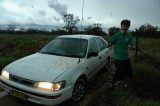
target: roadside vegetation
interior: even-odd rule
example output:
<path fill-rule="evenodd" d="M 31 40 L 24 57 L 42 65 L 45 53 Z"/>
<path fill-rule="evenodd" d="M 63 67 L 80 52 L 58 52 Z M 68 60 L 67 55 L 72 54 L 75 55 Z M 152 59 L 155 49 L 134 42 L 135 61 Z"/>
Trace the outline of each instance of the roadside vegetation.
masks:
<path fill-rule="evenodd" d="M 2 70 L 4 67 L 5 66 L 10 63 L 18 59 L 31 54 L 38 52 L 44 45 L 50 41 L 55 37 L 57 36 L 51 35 L 39 35 L 41 34 L 33 35 L 10 35 L 12 34 L 6 35 L 6 34 L 4 35 L 0 35 L 0 69 Z"/>
<path fill-rule="evenodd" d="M 140 53 L 138 53 L 138 62 L 136 63 L 134 62 L 134 55 L 132 55 L 133 57 L 131 57 L 133 61 L 133 78 L 130 83 L 130 87 L 131 88 L 127 89 L 120 87 L 118 87 L 113 90 L 112 91 L 113 101 L 113 105 L 116 106 L 160 106 L 160 83 L 159 85 L 160 79 L 160 67 L 157 67 L 154 62 L 147 57 Z M 154 58 L 155 60 L 160 61 L 160 45 L 160 39 L 148 38 L 140 38 L 139 41 L 140 42 L 139 49 L 146 53 L 150 56 Z"/>
<path fill-rule="evenodd" d="M 160 106 L 160 83 L 159 85 L 160 79 L 160 69 L 158 69 L 151 60 L 147 58 L 147 57 L 140 53 L 138 53 L 138 61 L 136 64 L 134 60 L 134 55 L 132 55 L 133 65 L 133 70 L 134 76 L 130 83 L 130 88 L 128 89 L 124 89 L 123 87 L 119 87 L 112 89 L 109 95 L 110 95 L 112 99 L 112 106 Z M 48 34 L 50 35 L 36 34 L 30 34 L 32 35 L 24 34 L 23 35 L 17 34 L 1 34 L 0 37 L 0 70 L 1 70 L 8 64 L 18 59 L 23 57 L 37 52 L 46 44 L 57 36 L 58 35 L 54 35 Z M 150 55 L 158 61 L 160 61 L 160 39 L 158 38 L 142 38 L 142 36 L 139 40 L 139 49 Z"/>

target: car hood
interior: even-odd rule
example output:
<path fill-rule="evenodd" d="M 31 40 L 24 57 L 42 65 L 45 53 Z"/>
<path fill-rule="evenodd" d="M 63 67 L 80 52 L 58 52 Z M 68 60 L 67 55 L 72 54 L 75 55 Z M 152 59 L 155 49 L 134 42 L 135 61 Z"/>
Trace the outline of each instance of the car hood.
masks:
<path fill-rule="evenodd" d="M 17 76 L 28 79 L 35 81 L 48 81 L 50 82 L 55 80 L 55 79 L 66 71 L 75 66 L 78 64 L 78 58 L 65 57 L 52 55 L 37 53 L 34 54 L 26 57 L 25 57 L 14 62 L 10 64 L 5 68 L 9 73 L 14 75 Z"/>

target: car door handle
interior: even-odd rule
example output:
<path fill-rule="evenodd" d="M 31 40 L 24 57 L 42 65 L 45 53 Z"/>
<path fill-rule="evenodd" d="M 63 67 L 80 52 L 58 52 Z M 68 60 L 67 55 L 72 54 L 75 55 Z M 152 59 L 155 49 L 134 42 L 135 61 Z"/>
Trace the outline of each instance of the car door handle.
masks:
<path fill-rule="evenodd" d="M 99 56 L 99 59 L 101 59 L 101 56 Z"/>

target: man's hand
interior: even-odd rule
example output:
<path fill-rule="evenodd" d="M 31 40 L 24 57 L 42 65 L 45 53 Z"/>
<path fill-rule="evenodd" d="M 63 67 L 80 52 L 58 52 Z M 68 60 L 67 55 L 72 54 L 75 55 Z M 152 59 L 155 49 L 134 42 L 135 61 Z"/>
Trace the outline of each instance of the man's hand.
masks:
<path fill-rule="evenodd" d="M 112 44 L 110 42 L 108 45 L 108 48 L 112 48 Z"/>
<path fill-rule="evenodd" d="M 136 47 L 132 45 L 129 45 L 129 49 L 132 50 L 136 50 Z"/>

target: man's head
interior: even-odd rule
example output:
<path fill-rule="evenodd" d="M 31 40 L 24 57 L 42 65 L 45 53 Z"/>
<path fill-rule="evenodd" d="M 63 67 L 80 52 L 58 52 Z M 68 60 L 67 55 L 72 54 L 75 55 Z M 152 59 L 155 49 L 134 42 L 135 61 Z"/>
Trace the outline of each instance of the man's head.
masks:
<path fill-rule="evenodd" d="M 121 33 L 123 34 L 127 33 L 128 30 L 130 26 L 130 20 L 122 20 L 121 23 Z"/>

